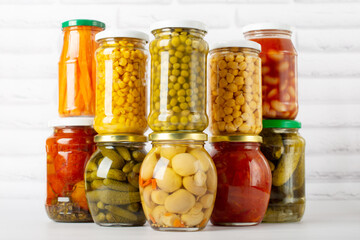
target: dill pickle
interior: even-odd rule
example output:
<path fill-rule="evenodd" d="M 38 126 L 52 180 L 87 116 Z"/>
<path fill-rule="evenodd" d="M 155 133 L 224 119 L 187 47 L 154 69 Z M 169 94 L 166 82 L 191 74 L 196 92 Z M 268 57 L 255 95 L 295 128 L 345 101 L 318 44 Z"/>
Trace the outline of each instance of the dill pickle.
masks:
<path fill-rule="evenodd" d="M 134 213 L 138 212 L 141 207 L 139 203 L 135 202 L 136 203 L 132 203 L 127 206 L 127 210 L 131 211 L 132 212 L 136 212 Z"/>
<path fill-rule="evenodd" d="M 131 161 L 127 163 L 126 163 L 124 167 L 123 166 L 122 170 L 124 173 L 128 173 L 132 171 L 132 169 L 135 165 L 135 161 Z"/>
<path fill-rule="evenodd" d="M 128 174 L 127 177 L 128 182 L 133 186 L 137 188 L 139 188 L 139 175 L 133 172 L 132 172 Z"/>
<path fill-rule="evenodd" d="M 103 203 L 113 205 L 124 205 L 129 204 L 135 202 L 139 202 L 140 200 L 140 196 L 139 192 L 122 192 L 111 190 L 105 190 L 100 192 L 102 193 L 100 195 L 99 193 L 99 198 Z"/>
<path fill-rule="evenodd" d="M 109 178 L 115 180 L 121 181 L 125 181 L 126 179 L 126 175 L 123 171 L 116 169 L 111 169 L 108 171 L 107 178 Z"/>
<path fill-rule="evenodd" d="M 134 213 L 124 209 L 117 206 L 111 205 L 107 205 L 109 206 L 105 206 L 106 209 L 114 215 L 116 215 L 130 220 L 131 221 L 135 221 L 137 220 L 137 216 Z"/>
<path fill-rule="evenodd" d="M 131 160 L 131 156 L 129 150 L 127 148 L 119 146 L 117 146 L 116 149 L 118 153 L 122 156 L 124 160 L 129 161 Z"/>
<path fill-rule="evenodd" d="M 140 151 L 136 150 L 132 152 L 132 155 L 135 160 L 139 162 L 142 162 L 143 161 L 145 157 L 145 153 L 144 153 Z"/>
<path fill-rule="evenodd" d="M 106 187 L 114 190 L 128 192 L 134 192 L 139 190 L 135 187 L 128 183 L 121 182 L 114 180 L 109 179 L 105 179 L 103 182 Z"/>
<path fill-rule="evenodd" d="M 101 189 L 104 185 L 102 180 L 93 180 L 95 181 L 91 182 L 91 185 L 90 185 L 93 190 Z"/>
<path fill-rule="evenodd" d="M 133 172 L 138 174 L 140 172 L 141 164 L 143 163 L 137 163 L 132 169 Z"/>

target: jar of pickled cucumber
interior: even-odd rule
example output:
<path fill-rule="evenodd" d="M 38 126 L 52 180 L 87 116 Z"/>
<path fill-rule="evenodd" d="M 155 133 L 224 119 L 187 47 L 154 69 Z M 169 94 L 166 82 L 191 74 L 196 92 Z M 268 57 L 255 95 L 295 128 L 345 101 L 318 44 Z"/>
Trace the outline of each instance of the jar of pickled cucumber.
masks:
<path fill-rule="evenodd" d="M 260 45 L 252 41 L 238 40 L 218 43 L 213 45 L 210 54 L 209 62 L 210 94 L 210 129 L 213 134 L 218 135 L 245 134 L 259 134 L 262 129 L 261 86 L 261 62 L 258 55 L 261 49 Z"/>
<path fill-rule="evenodd" d="M 263 221 L 266 222 L 293 222 L 300 221 L 305 211 L 305 140 L 300 136 L 298 131 L 301 127 L 301 123 L 293 120 L 263 120 L 263 130 L 261 134 L 263 138 L 263 143 L 260 149 L 266 157 L 270 165 L 272 174 L 272 186 L 270 199 L 267 211 Z"/>
<path fill-rule="evenodd" d="M 285 24 L 267 23 L 262 23 L 245 26 L 243 30 L 245 38 L 248 40 L 254 41 L 262 45 L 262 50 L 260 54 L 262 62 L 262 84 L 263 118 L 268 119 L 295 119 L 298 113 L 298 92 L 297 79 L 298 75 L 297 60 L 297 53 L 291 39 L 292 34 L 291 27 Z"/>
<path fill-rule="evenodd" d="M 59 222 L 92 222 L 92 221 L 85 195 L 84 178 L 85 167 L 96 147 L 93 139 L 96 133 L 92 126 L 93 118 L 87 117 L 77 117 L 75 118 L 62 118 L 49 122 L 49 125 L 54 128 L 53 135 L 46 140 L 47 164 L 47 188 L 46 211 L 50 219 Z"/>
<path fill-rule="evenodd" d="M 206 112 L 206 74 L 208 47 L 207 42 L 203 39 L 206 33 L 206 27 L 203 23 L 196 21 L 176 20 L 155 23 L 152 28 L 152 32 L 155 38 L 150 44 L 151 62 L 151 76 L 150 111 L 148 122 L 151 129 L 156 132 L 165 131 L 178 131 L 201 132 L 208 126 L 208 118 Z"/>
<path fill-rule="evenodd" d="M 145 158 L 140 171 L 140 191 L 142 204 L 146 218 L 153 229 L 163 231 L 197 231 L 203 229 L 209 220 L 212 212 L 216 195 L 217 181 L 216 170 L 213 162 L 210 156 L 204 148 L 204 141 L 207 140 L 207 135 L 202 133 L 152 133 L 150 136 L 153 145 L 152 149 Z"/>
<path fill-rule="evenodd" d="M 148 41 L 148 35 L 144 33 L 136 31 L 125 30 L 113 32 L 106 31 L 96 36 L 97 41 L 100 45 L 96 52 L 97 73 L 96 98 L 96 106 L 94 128 L 100 134 L 143 134 L 147 128 L 146 114 L 147 116 L 146 95 L 146 80 L 147 76 L 146 72 L 148 55 L 146 48 L 146 44 Z"/>
<path fill-rule="evenodd" d="M 95 139 L 98 149 L 92 156 L 86 167 L 85 176 L 86 183 L 85 184 L 86 196 L 92 217 L 97 224 L 103 226 L 142 226 L 146 222 L 140 201 L 139 186 L 139 173 L 142 162 L 146 154 L 145 148 L 146 137 L 139 135 L 96 135 Z"/>
<path fill-rule="evenodd" d="M 214 225 L 237 226 L 248 226 L 260 224 L 264 216 L 269 202 L 271 187 L 271 171 L 266 159 L 260 150 L 261 137 L 257 135 L 239 135 L 237 136 L 213 136 L 211 140 L 213 148 L 211 154 L 216 166 L 218 177 L 218 183 L 217 194 L 214 209 L 211 217 L 211 221 Z"/>

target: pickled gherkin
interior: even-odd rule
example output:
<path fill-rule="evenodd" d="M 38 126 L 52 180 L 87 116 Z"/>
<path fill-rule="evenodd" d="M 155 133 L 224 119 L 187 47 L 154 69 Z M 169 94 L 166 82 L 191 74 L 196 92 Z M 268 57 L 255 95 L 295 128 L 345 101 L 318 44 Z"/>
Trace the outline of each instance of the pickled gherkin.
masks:
<path fill-rule="evenodd" d="M 263 153 L 268 160 L 272 173 L 272 186 L 270 199 L 267 211 L 265 216 L 262 222 L 291 222 L 300 221 L 304 213 L 305 207 L 305 159 L 304 155 L 305 149 L 305 141 L 298 133 L 298 129 L 302 126 L 299 122 L 291 120 L 264 120 L 263 123 L 264 128 L 261 134 L 264 140 L 261 149 Z"/>
<path fill-rule="evenodd" d="M 143 225 L 146 221 L 140 201 L 139 186 L 139 171 L 143 160 L 146 154 L 142 141 L 136 142 L 120 142 L 122 141 L 113 142 L 97 141 L 98 150 L 91 158 L 87 165 L 85 173 L 86 184 L 85 185 L 87 200 L 89 204 L 90 212 L 95 222 L 100 225 L 105 226 L 136 226 Z"/>

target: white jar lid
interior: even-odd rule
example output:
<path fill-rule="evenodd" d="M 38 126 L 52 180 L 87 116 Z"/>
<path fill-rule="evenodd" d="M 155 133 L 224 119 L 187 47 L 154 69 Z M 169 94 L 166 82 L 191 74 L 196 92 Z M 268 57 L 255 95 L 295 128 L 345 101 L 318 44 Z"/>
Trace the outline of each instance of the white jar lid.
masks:
<path fill-rule="evenodd" d="M 286 24 L 269 22 L 264 22 L 266 23 L 262 23 L 250 24 L 243 27 L 243 33 L 250 32 L 248 31 L 266 30 L 283 30 L 292 32 L 291 31 L 291 26 Z"/>
<path fill-rule="evenodd" d="M 98 33 L 95 37 L 96 41 L 101 40 L 99 39 L 113 38 L 117 37 L 122 38 L 132 38 L 144 40 L 147 42 L 149 41 L 149 36 L 145 33 L 140 31 L 132 30 L 105 30 L 105 31 Z"/>
<path fill-rule="evenodd" d="M 76 126 L 92 126 L 93 124 L 94 118 L 92 117 L 67 117 L 63 118 L 59 118 L 51 120 L 48 122 L 48 126 L 51 127 L 57 127 Z"/>
<path fill-rule="evenodd" d="M 150 27 L 151 31 L 152 31 L 165 28 L 191 28 L 196 29 L 207 32 L 207 27 L 203 22 L 194 20 L 180 20 L 173 19 L 175 20 L 166 20 L 153 23 Z"/>
<path fill-rule="evenodd" d="M 251 48 L 256 50 L 261 51 L 261 45 L 253 41 L 243 40 L 233 40 L 229 41 L 217 42 L 211 45 L 210 49 L 212 50 L 222 48 L 232 47 L 247 48 Z"/>

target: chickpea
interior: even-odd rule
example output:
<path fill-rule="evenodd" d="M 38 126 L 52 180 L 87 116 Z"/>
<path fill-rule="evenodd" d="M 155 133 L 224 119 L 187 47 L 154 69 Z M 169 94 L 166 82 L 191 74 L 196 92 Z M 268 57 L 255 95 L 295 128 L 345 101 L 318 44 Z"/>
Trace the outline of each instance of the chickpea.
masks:
<path fill-rule="evenodd" d="M 212 50 L 209 62 L 209 69 L 211 101 L 211 120 L 211 130 L 213 134 L 259 134 L 262 128 L 262 117 L 258 113 L 255 117 L 255 112 L 262 112 L 261 106 L 260 77 L 261 70 L 260 69 L 258 53 L 254 49 L 235 47 L 233 48 L 221 48 Z"/>
<path fill-rule="evenodd" d="M 176 131 L 180 130 L 195 131 L 202 131 L 208 126 L 208 119 L 205 106 L 206 96 L 206 59 L 208 51 L 208 45 L 202 38 L 204 32 L 195 29 L 185 28 L 178 28 L 169 30 L 154 30 L 155 40 L 150 43 L 150 52 L 152 57 L 151 64 L 151 97 L 150 114 L 148 120 L 149 126 L 155 131 Z M 181 113 L 187 110 L 190 114 L 187 118 Z M 193 117 L 194 114 L 200 114 L 201 118 Z"/>
<path fill-rule="evenodd" d="M 146 111 L 146 77 L 147 55 L 145 49 L 145 41 L 140 39 L 126 38 L 107 38 L 100 40 L 100 46 L 96 52 L 97 70 L 96 107 L 94 126 L 96 131 L 101 134 L 106 133 L 131 133 L 142 134 L 147 130 Z"/>

